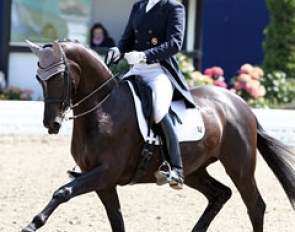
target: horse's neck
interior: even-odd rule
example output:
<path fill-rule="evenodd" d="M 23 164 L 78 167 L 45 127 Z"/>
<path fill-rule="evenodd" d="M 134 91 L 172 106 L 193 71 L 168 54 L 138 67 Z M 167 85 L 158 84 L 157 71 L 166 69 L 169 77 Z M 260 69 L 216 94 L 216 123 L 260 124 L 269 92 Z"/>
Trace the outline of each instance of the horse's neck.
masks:
<path fill-rule="evenodd" d="M 133 104 L 129 90 L 127 84 L 121 81 L 117 81 L 113 80 L 112 83 L 112 88 L 107 89 L 103 94 L 103 99 L 100 93 L 98 98 L 92 97 L 95 98 L 82 108 L 84 109 L 74 110 L 74 114 L 85 112 L 98 104 L 102 105 L 92 112 L 74 121 L 74 135 L 79 132 L 80 136 L 86 136 L 91 132 L 98 134 L 103 134 L 110 129 L 108 126 L 112 125 L 114 130 L 120 125 L 120 121 L 124 121 L 132 109 Z M 101 104 L 102 100 L 104 102 Z"/>
<path fill-rule="evenodd" d="M 75 91 L 75 94 L 72 95 L 72 99 L 73 103 L 80 101 L 97 89 L 98 91 L 96 92 L 90 97 L 79 107 L 78 111 L 85 111 L 85 109 L 91 107 L 91 105 L 95 104 L 101 100 L 111 89 L 109 82 L 112 77 L 111 73 L 104 64 L 92 56 L 88 54 L 90 52 L 84 52 L 86 53 L 85 61 L 79 64 L 81 70 L 80 74 L 79 85 Z"/>
<path fill-rule="evenodd" d="M 72 137 L 72 143 L 71 152 L 76 162 L 82 169 L 87 170 L 94 168 L 90 165 L 97 165 L 104 160 L 106 155 L 108 155 L 112 147 L 124 147 L 124 150 L 129 154 L 134 144 L 129 142 L 132 141 L 136 142 L 141 139 L 136 122 L 134 117 L 135 113 L 134 105 L 132 101 L 132 97 L 128 88 L 127 84 L 120 82 L 114 87 L 109 98 L 98 109 L 91 113 L 74 121 L 74 125 Z M 87 161 L 95 159 L 91 164 Z"/>
<path fill-rule="evenodd" d="M 81 72 L 80 84 L 77 93 L 77 95 L 81 95 L 78 97 L 86 96 L 95 89 L 100 86 L 107 82 L 111 77 L 111 73 L 105 70 L 100 67 L 95 67 L 89 66 L 89 68 L 85 68 L 83 72 L 83 69 Z M 101 89 L 104 90 L 104 89 L 105 88 Z"/>
<path fill-rule="evenodd" d="M 86 96 L 92 91 L 96 88 L 101 85 L 109 79 L 112 75 L 111 71 L 107 67 L 102 60 L 98 55 L 98 54 L 91 50 L 86 48 L 79 44 L 65 43 L 63 46 L 66 56 L 72 63 L 77 65 L 76 71 L 74 65 L 73 66 L 71 71 L 75 73 L 79 76 L 78 81 L 78 86 L 75 92 L 77 92 L 72 96 L 72 100 L 77 102 L 82 99 Z"/>

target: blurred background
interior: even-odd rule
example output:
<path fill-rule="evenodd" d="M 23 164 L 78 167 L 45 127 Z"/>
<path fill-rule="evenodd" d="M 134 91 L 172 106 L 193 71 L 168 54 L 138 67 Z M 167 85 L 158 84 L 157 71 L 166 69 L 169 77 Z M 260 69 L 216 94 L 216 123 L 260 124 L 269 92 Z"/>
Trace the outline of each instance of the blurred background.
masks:
<path fill-rule="evenodd" d="M 127 21 L 131 7 L 135 0 L 127 0 L 121 1 L 111 0 L 9 0 L 0 0 L 0 51 L 1 55 L 0 64 L 0 70 L 3 74 L 8 85 L 32 89 L 34 100 L 42 98 L 39 84 L 34 80 L 36 60 L 25 44 L 26 39 L 42 44 L 64 38 L 75 39 L 84 44 L 89 46 L 90 28 L 97 22 L 101 23 L 107 30 L 116 45 L 122 34 Z M 268 23 L 269 19 L 266 1 L 262 0 L 184 0 L 180 1 L 185 5 L 187 18 L 186 35 L 183 51 L 193 62 L 195 68 L 202 71 L 211 66 L 221 66 L 225 73 L 225 79 L 228 83 L 231 77 L 237 73 L 241 65 L 247 62 L 260 65 L 263 59 L 263 53 L 262 42 L 264 38 L 263 31 Z M 106 50 L 101 48 L 102 53 Z"/>
<path fill-rule="evenodd" d="M 280 109 L 295 109 L 295 51 L 295 0 L 286 1 L 268 0 L 180 0 L 186 8 L 186 30 L 184 44 L 181 53 L 177 54 L 180 68 L 190 87 L 201 85 L 213 85 L 228 89 L 242 97 L 252 108 L 275 109 L 268 111 L 258 109 L 253 111 L 263 120 L 266 129 L 273 135 L 289 144 L 294 146 L 295 140 L 294 110 L 285 111 Z M 41 45 L 57 39 L 70 38 L 90 47 L 103 56 L 109 47 L 117 44 L 127 22 L 132 5 L 136 0 L 36 0 L 0 0 L 0 100 L 42 100 L 42 90 L 35 78 L 37 58 L 33 55 L 25 43 L 26 39 Z M 42 116 L 42 103 L 16 103 L 0 101 L 2 109 L 2 127 L 7 131 L 20 133 L 24 131 L 24 125 L 18 128 L 12 127 L 12 120 L 16 126 L 19 119 L 19 110 L 22 109 L 23 119 L 36 118 L 31 115 L 34 107 L 34 114 Z M 29 121 L 27 128 L 31 132 L 33 122 Z M 283 119 L 275 123 L 274 117 Z M 38 124 L 34 128 L 38 128 L 43 126 Z"/>

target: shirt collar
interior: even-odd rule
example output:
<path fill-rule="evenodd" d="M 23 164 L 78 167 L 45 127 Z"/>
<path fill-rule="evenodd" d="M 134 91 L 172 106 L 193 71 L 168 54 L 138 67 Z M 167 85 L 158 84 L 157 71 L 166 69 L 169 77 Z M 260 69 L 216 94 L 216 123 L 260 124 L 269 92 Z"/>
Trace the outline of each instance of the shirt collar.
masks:
<path fill-rule="evenodd" d="M 154 7 L 157 3 L 161 1 L 162 0 L 148 0 L 146 7 L 146 12 L 147 12 Z"/>

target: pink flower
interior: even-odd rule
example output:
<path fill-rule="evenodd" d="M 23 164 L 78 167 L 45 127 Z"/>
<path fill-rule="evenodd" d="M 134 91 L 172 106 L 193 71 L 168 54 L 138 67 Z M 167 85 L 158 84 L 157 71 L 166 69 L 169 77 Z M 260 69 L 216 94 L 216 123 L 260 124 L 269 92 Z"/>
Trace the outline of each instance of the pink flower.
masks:
<path fill-rule="evenodd" d="M 224 74 L 224 72 L 222 68 L 217 66 L 213 66 L 215 67 L 207 68 L 204 72 L 204 74 L 212 78 L 213 77 L 222 77 Z"/>
<path fill-rule="evenodd" d="M 259 80 L 260 79 L 260 75 L 258 73 L 254 72 L 252 72 L 251 75 L 252 79 L 255 80 Z"/>
<path fill-rule="evenodd" d="M 264 71 L 259 67 L 254 67 L 253 70 L 253 72 L 258 73 L 258 74 L 260 77 L 264 76 Z"/>
<path fill-rule="evenodd" d="M 13 86 L 8 86 L 5 90 L 4 88 L 4 93 L 8 93 L 21 94 L 21 89 L 17 87 Z"/>
<path fill-rule="evenodd" d="M 254 67 L 251 74 L 252 78 L 256 80 L 259 80 L 261 76 L 262 77 L 264 74 L 264 73 L 262 69 L 258 67 Z"/>
<path fill-rule="evenodd" d="M 255 90 L 259 90 L 258 89 L 260 85 L 260 82 L 256 80 L 252 80 L 247 83 L 246 84 L 246 89 L 249 93 L 250 92 L 255 89 Z"/>
<path fill-rule="evenodd" d="M 259 93 L 258 89 L 253 89 L 250 91 L 250 95 L 255 99 L 257 99 L 259 97 Z"/>
<path fill-rule="evenodd" d="M 222 80 L 220 79 L 218 79 L 214 81 L 214 85 L 217 86 L 224 88 L 227 88 L 227 84 Z"/>
<path fill-rule="evenodd" d="M 213 68 L 207 68 L 204 72 L 205 75 L 211 77 L 212 79 L 214 72 Z"/>
<path fill-rule="evenodd" d="M 241 66 L 240 71 L 241 74 L 251 74 L 253 70 L 253 66 L 249 64 L 245 64 Z"/>
<path fill-rule="evenodd" d="M 234 88 L 237 90 L 244 89 L 245 88 L 245 84 L 241 82 L 235 82 L 234 84 Z"/>
<path fill-rule="evenodd" d="M 257 98 L 260 96 L 259 90 L 260 86 L 260 82 L 257 80 L 251 80 L 250 82 L 246 83 L 246 84 L 245 88 L 248 93 L 254 98 L 256 99 Z"/>
<path fill-rule="evenodd" d="M 30 89 L 24 89 L 22 92 L 27 95 L 32 95 L 33 93 L 34 92 Z"/>
<path fill-rule="evenodd" d="M 251 77 L 249 74 L 241 73 L 238 77 L 238 79 L 237 80 L 241 82 L 246 83 L 250 81 L 251 81 L 252 78 Z"/>
<path fill-rule="evenodd" d="M 222 68 L 217 66 L 213 66 L 215 67 L 212 67 L 213 71 L 213 76 L 222 77 L 224 76 L 224 72 Z"/>
<path fill-rule="evenodd" d="M 256 99 L 259 97 L 263 97 L 266 93 L 266 91 L 265 87 L 261 85 L 257 86 L 256 86 L 257 84 L 256 83 L 249 88 L 247 90 L 252 97 Z"/>

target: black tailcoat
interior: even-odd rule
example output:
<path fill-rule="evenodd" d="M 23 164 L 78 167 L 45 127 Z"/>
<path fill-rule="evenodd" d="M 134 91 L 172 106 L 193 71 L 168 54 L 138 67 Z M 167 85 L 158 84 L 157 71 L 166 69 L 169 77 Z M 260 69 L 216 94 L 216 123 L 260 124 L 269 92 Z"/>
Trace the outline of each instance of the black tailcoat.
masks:
<path fill-rule="evenodd" d="M 174 99 L 185 98 L 187 107 L 195 107 L 192 97 L 188 90 L 185 80 L 179 69 L 176 59 L 174 55 L 181 50 L 183 42 L 185 26 L 185 11 L 182 4 L 175 0 L 162 0 L 154 6 L 151 10 L 146 13 L 146 5 L 149 0 L 140 0 L 135 3 L 131 11 L 127 25 L 118 46 L 121 53 L 124 53 L 136 50 L 137 51 L 143 51 L 146 55 L 147 59 L 147 63 L 153 63 L 158 62 L 167 70 L 170 75 L 168 75 L 175 89 Z"/>

